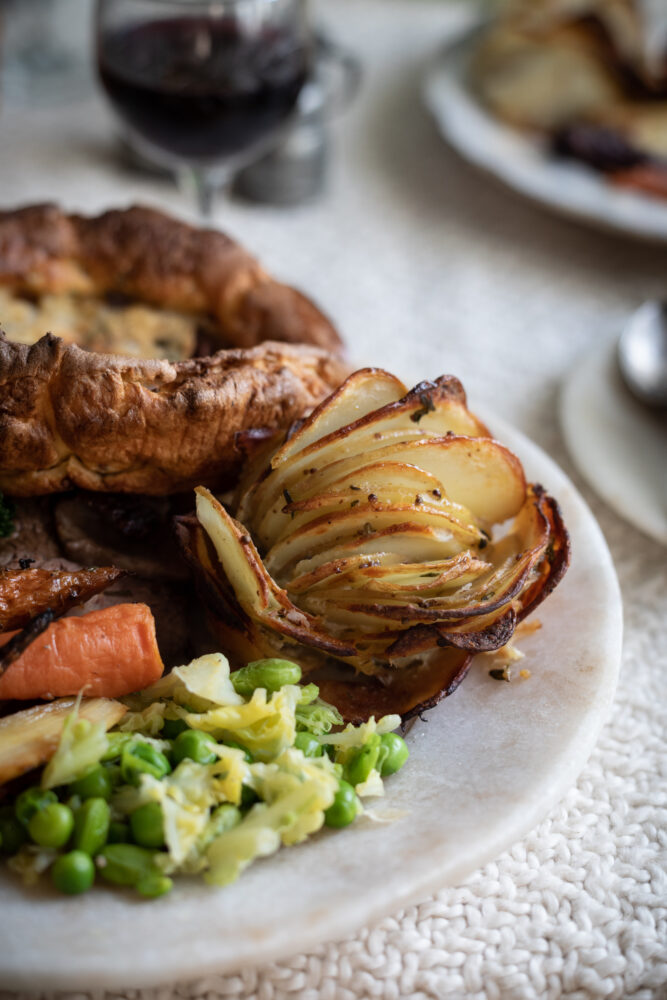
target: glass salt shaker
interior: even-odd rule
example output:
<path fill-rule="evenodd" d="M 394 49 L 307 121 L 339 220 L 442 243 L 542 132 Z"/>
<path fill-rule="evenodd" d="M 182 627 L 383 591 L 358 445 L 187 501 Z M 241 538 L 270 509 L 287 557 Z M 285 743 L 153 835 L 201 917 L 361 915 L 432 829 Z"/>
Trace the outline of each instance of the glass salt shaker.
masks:
<path fill-rule="evenodd" d="M 247 200 L 266 204 L 293 205 L 316 197 L 323 189 L 329 155 L 329 123 L 348 106 L 358 91 L 361 81 L 361 66 L 356 57 L 320 34 L 317 39 L 314 74 L 302 90 L 294 120 L 269 152 L 240 171 L 233 181 L 234 193 Z"/>

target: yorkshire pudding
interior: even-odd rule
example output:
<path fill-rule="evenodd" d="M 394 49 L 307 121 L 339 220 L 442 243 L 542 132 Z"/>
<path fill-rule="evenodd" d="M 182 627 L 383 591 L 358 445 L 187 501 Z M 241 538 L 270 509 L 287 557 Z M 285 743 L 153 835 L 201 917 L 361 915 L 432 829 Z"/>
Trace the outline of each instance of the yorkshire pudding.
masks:
<path fill-rule="evenodd" d="M 40 495 L 79 487 L 94 491 L 154 494 L 174 493 L 204 483 L 215 488 L 227 485 L 242 457 L 234 447 L 238 432 L 284 427 L 307 413 L 343 379 L 346 373 L 335 355 L 342 346 L 336 331 L 315 305 L 295 290 L 275 282 L 243 248 L 221 233 L 193 228 L 152 209 L 136 207 L 91 218 L 66 214 L 53 205 L 41 205 L 0 213 L 0 318 L 9 339 L 0 334 L 0 490 L 16 496 Z"/>
<path fill-rule="evenodd" d="M 210 348 L 251 348 L 266 340 L 313 344 L 337 353 L 342 343 L 330 321 L 301 293 L 272 279 L 252 256 L 230 238 L 217 231 L 197 229 L 153 209 L 137 206 L 89 218 L 65 213 L 53 205 L 37 205 L 0 213 L 0 321 L 11 340 L 31 344 L 48 331 L 89 350 L 176 361 L 201 353 L 202 339 Z"/>
<path fill-rule="evenodd" d="M 65 490 L 74 486 L 96 491 L 162 494 L 178 492 L 204 483 L 218 488 L 228 484 L 242 457 L 236 446 L 238 432 L 287 426 L 319 403 L 345 376 L 344 366 L 330 354 L 315 347 L 270 342 L 245 350 L 222 350 L 211 356 L 173 363 L 157 360 L 138 360 L 88 352 L 48 334 L 31 347 L 11 342 L 0 334 L 0 491 L 16 496 L 32 496 Z"/>

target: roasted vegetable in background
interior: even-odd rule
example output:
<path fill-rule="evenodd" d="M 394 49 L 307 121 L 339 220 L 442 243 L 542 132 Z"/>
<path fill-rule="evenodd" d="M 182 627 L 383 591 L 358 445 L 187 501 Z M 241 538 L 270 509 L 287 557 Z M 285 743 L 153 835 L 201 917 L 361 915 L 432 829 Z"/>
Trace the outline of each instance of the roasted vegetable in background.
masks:
<path fill-rule="evenodd" d="M 58 699 L 46 705 L 38 705 L 0 719 L 0 785 L 51 759 L 60 742 L 66 720 L 76 706 L 76 698 Z M 107 729 L 116 724 L 128 710 L 117 701 L 102 698 L 83 700 L 78 709 L 79 720 L 84 720 Z"/>
<path fill-rule="evenodd" d="M 203 575 L 219 638 L 240 659 L 289 654 L 311 672 L 334 660 L 351 666 L 356 674 L 318 679 L 323 692 L 349 718 L 361 718 L 377 710 L 398 712 L 405 718 L 434 703 L 457 686 L 473 653 L 498 649 L 509 641 L 516 626 L 555 586 L 568 564 L 568 537 L 555 502 L 538 485 L 526 485 L 521 462 L 468 411 L 461 383 L 450 375 L 419 385 L 410 392 L 387 372 L 369 369 L 354 373 L 290 435 L 271 444 L 246 470 L 230 514 L 206 489 L 197 489 L 197 523 L 181 522 L 181 536 Z M 494 538 L 492 528 L 512 519 L 507 531 Z"/>
<path fill-rule="evenodd" d="M 123 571 L 112 567 L 101 567 L 70 572 L 33 568 L 0 571 L 0 633 L 24 627 L 38 614 L 46 610 L 52 611 L 55 616 L 62 614 L 74 606 L 83 603 L 105 589 L 123 575 Z"/>

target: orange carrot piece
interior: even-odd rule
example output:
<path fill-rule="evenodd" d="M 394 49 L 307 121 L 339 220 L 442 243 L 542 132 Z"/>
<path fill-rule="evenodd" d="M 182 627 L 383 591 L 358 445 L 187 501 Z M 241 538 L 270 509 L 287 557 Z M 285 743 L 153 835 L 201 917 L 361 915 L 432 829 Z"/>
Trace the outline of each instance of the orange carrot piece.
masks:
<path fill-rule="evenodd" d="M 120 697 L 148 686 L 160 677 L 164 668 L 157 645 L 154 620 L 148 605 L 138 603 L 116 605 L 78 617 L 63 618 L 49 625 L 6 670 L 0 678 L 0 699 L 49 699 L 77 694 L 82 690 L 85 696 Z M 0 638 L 1 647 L 16 633 L 4 633 Z"/>

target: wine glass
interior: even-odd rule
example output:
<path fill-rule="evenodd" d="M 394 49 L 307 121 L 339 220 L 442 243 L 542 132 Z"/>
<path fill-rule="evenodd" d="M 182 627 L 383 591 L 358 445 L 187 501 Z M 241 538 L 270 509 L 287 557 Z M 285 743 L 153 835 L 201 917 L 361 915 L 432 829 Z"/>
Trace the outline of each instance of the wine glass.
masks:
<path fill-rule="evenodd" d="M 202 217 L 210 218 L 215 191 L 240 167 L 253 160 L 266 149 L 289 120 L 310 69 L 312 41 L 305 0 L 105 0 L 98 0 L 96 16 L 97 61 L 100 78 L 108 97 L 135 146 L 153 160 L 173 169 L 186 187 L 194 189 Z"/>

